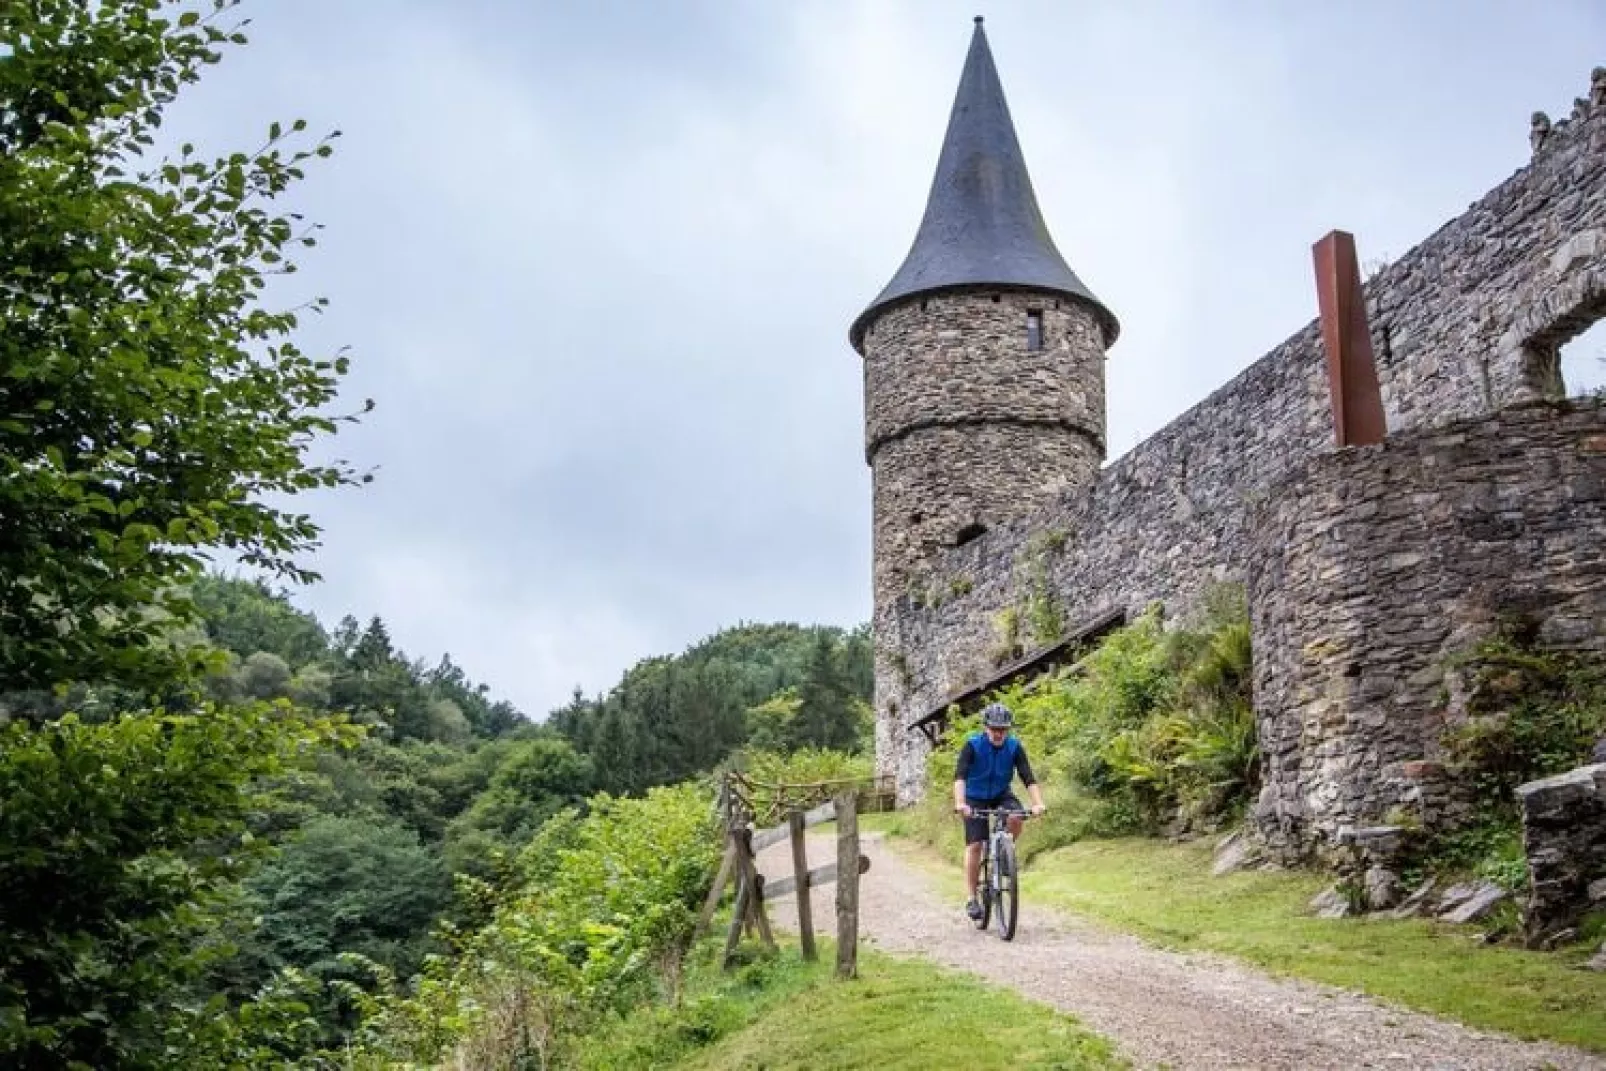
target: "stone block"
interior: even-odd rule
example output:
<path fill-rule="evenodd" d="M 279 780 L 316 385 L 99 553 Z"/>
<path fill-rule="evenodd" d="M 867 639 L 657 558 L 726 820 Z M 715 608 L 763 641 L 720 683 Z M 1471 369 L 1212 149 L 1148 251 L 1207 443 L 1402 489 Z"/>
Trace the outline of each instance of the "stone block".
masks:
<path fill-rule="evenodd" d="M 1374 866 L 1385 866 L 1396 861 L 1409 840 L 1409 830 L 1397 824 L 1354 828 L 1347 838 L 1360 857 Z"/>
<path fill-rule="evenodd" d="M 1354 909 L 1349 899 L 1334 886 L 1318 894 L 1310 901 L 1309 908 L 1318 918 L 1332 919 L 1343 918 L 1354 914 Z"/>
<path fill-rule="evenodd" d="M 1256 864 L 1264 860 L 1264 854 L 1259 845 L 1253 843 L 1246 832 L 1240 830 L 1226 837 L 1217 848 L 1212 867 L 1212 875 L 1218 877 Z"/>
<path fill-rule="evenodd" d="M 1475 883 L 1457 883 L 1447 888 L 1439 895 L 1434 910 L 1435 914 L 1443 914 L 1454 910 L 1472 898 L 1477 893 L 1478 887 Z"/>
<path fill-rule="evenodd" d="M 1413 891 L 1395 908 L 1390 913 L 1391 917 L 1398 918 L 1414 917 L 1422 913 L 1426 908 L 1427 902 L 1437 883 L 1436 879 L 1429 877 L 1423 884 Z"/>
<path fill-rule="evenodd" d="M 1507 892 L 1502 888 L 1490 882 L 1481 882 L 1472 887 L 1469 895 L 1450 910 L 1442 910 L 1438 916 L 1441 920 L 1456 924 L 1470 923 L 1484 917 L 1500 903 L 1508 898 Z"/>
<path fill-rule="evenodd" d="M 1438 762 L 1423 760 L 1416 760 L 1400 764 L 1399 771 L 1402 777 L 1417 781 L 1442 779 L 1446 772 L 1444 765 Z"/>
<path fill-rule="evenodd" d="M 1524 844 L 1530 875 L 1526 928 L 1530 945 L 1577 924 L 1586 912 L 1606 895 L 1606 764 L 1595 764 L 1518 787 L 1517 793 L 1522 806 Z"/>
<path fill-rule="evenodd" d="M 1516 793 L 1525 810 L 1549 812 L 1564 809 L 1573 804 L 1598 797 L 1597 773 L 1606 772 L 1606 765 L 1582 767 L 1550 777 L 1523 784 L 1516 789 Z"/>
<path fill-rule="evenodd" d="M 1402 885 L 1398 873 L 1380 866 L 1373 866 L 1366 871 L 1363 881 L 1364 894 L 1368 910 L 1380 911 L 1393 907 L 1401 901 Z"/>

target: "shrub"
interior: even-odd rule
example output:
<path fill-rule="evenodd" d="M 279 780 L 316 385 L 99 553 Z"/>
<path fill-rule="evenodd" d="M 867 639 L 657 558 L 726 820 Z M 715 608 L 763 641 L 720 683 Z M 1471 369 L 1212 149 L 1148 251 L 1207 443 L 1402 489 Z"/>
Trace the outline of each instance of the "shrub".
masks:
<path fill-rule="evenodd" d="M 331 720 L 305 720 L 283 706 L 257 705 L 244 708 L 120 715 L 100 724 L 84 724 L 74 714 L 38 727 L 16 722 L 0 726 L 0 1063 L 17 1066 L 167 1067 L 178 1052 L 188 1067 L 212 1067 L 202 1053 L 232 1046 L 252 1029 L 286 1013 L 286 1005 L 233 1008 L 221 997 L 196 997 L 206 970 L 230 955 L 219 929 L 237 884 L 264 846 L 249 833 L 247 818 L 262 804 L 254 785 L 325 745 L 351 741 L 354 731 Z"/>
<path fill-rule="evenodd" d="M 522 885 L 496 905 L 489 925 L 464 941 L 459 958 L 432 962 L 413 995 L 379 1001 L 372 1007 L 359 1044 L 367 1060 L 438 1061 L 452 1056 L 462 1067 L 545 1067 L 560 1063 L 578 1036 L 604 1018 L 624 1012 L 657 993 L 665 977 L 675 975 L 720 848 L 706 786 L 685 784 L 650 790 L 643 799 L 594 798 L 585 817 L 570 809 L 548 821 L 521 854 Z"/>
<path fill-rule="evenodd" d="M 1155 608 L 1110 635 L 1074 665 L 1002 689 L 991 696 L 1015 710 L 1017 731 L 1050 798 L 1051 813 L 1023 843 L 1023 851 L 1037 851 L 1085 836 L 1154 831 L 1171 822 L 1186 829 L 1220 822 L 1238 813 L 1257 787 L 1258 745 L 1250 698 L 1251 656 L 1247 606 L 1240 588 L 1223 587 L 1209 594 L 1199 622 L 1167 630 Z M 933 843 L 948 838 L 949 786 L 957 750 L 977 722 L 971 717 L 954 720 L 944 745 L 932 755 L 928 769 L 934 801 L 917 824 Z"/>

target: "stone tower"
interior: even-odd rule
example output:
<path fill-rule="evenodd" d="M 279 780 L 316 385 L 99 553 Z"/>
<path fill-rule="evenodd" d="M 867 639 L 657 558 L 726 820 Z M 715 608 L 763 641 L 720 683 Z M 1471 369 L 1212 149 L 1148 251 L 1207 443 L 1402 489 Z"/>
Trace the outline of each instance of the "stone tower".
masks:
<path fill-rule="evenodd" d="M 1096 477 L 1105 456 L 1104 353 L 1119 332 L 1116 319 L 1068 267 L 1049 234 L 1040 211 L 982 25 L 977 19 L 922 222 L 905 260 L 886 287 L 852 323 L 849 340 L 863 358 L 867 461 L 872 466 L 875 616 L 918 584 L 921 568 L 935 556 Z M 877 696 L 878 717 L 887 718 L 884 697 Z"/>

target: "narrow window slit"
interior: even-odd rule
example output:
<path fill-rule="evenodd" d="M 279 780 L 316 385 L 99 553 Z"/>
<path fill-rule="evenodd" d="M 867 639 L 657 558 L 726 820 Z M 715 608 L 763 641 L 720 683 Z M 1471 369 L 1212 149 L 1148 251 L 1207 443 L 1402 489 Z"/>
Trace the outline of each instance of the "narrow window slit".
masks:
<path fill-rule="evenodd" d="M 1032 309 L 1027 311 L 1027 347 L 1029 351 L 1041 351 L 1044 347 L 1042 310 Z"/>

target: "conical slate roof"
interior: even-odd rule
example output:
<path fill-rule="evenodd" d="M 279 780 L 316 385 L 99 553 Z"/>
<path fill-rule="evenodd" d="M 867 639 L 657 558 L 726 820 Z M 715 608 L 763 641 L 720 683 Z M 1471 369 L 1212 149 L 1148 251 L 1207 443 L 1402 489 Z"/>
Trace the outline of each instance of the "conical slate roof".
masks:
<path fill-rule="evenodd" d="M 870 321 L 885 307 L 912 296 L 961 287 L 994 285 L 1034 289 L 1070 297 L 1091 307 L 1103 326 L 1106 346 L 1114 341 L 1120 328 L 1114 316 L 1075 275 L 1055 246 L 1038 205 L 980 17 L 978 16 L 921 225 L 903 264 L 879 296 L 857 317 L 850 330 L 850 342 L 859 350 Z"/>

